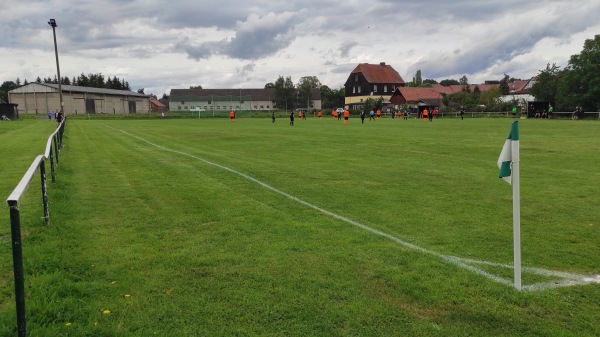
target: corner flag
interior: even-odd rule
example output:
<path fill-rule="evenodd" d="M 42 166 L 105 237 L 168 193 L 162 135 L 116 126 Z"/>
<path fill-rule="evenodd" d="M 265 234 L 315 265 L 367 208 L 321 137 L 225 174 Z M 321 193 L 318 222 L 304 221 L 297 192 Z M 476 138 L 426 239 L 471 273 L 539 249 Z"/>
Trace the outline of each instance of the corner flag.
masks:
<path fill-rule="evenodd" d="M 519 166 L 520 162 L 519 133 L 518 121 L 514 121 L 511 126 L 511 130 L 506 140 L 497 163 L 499 170 L 499 177 L 511 184 L 513 195 L 513 235 L 514 257 L 514 285 L 517 290 L 522 290 L 521 279 L 521 254 L 520 231 L 520 187 Z"/>
<path fill-rule="evenodd" d="M 519 139 L 518 120 L 512 123 L 511 130 L 506 140 L 500 155 L 497 163 L 499 170 L 499 177 L 501 178 L 510 184 L 512 183 L 511 175 L 512 171 L 511 169 L 513 161 L 519 161 L 518 155 Z M 513 148 L 514 145 L 516 145 L 517 149 L 516 153 L 514 153 Z"/>

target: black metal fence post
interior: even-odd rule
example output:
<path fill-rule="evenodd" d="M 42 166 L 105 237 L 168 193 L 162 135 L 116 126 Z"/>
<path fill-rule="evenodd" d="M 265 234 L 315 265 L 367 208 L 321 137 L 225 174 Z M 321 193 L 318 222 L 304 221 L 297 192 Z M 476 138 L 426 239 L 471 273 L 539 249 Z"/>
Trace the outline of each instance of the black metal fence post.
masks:
<path fill-rule="evenodd" d="M 13 262 L 13 267 L 15 287 L 16 308 L 17 318 L 17 329 L 19 337 L 25 337 L 27 333 L 26 330 L 25 295 L 22 250 L 22 245 L 20 225 L 20 214 L 17 203 L 10 205 L 11 236 L 12 238 Z"/>
<path fill-rule="evenodd" d="M 51 147 L 50 149 L 49 158 L 51 170 L 52 183 L 54 183 L 56 182 L 55 173 L 55 165 L 53 157 L 53 152 Z"/>
<path fill-rule="evenodd" d="M 46 179 L 45 166 L 44 161 L 40 161 L 40 171 L 41 183 L 42 197 L 44 213 L 44 219 L 45 223 L 48 223 L 49 219 L 48 200 L 47 190 Z"/>
<path fill-rule="evenodd" d="M 59 161 L 59 146 L 58 135 L 55 135 L 53 140 L 55 152 L 56 162 L 57 164 Z"/>

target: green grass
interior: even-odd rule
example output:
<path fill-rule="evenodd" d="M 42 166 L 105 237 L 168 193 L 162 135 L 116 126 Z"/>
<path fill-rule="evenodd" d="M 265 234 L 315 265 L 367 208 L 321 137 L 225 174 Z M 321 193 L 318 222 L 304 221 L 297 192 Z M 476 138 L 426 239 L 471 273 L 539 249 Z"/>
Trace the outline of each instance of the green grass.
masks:
<path fill-rule="evenodd" d="M 512 203 L 510 186 L 497 178 L 496 161 L 510 127 L 510 118 L 442 119 L 431 123 L 385 119 L 361 125 L 357 118 L 345 126 L 328 118 L 300 120 L 291 128 L 286 119 L 247 118 L 231 123 L 226 119 L 176 120 L 70 120 L 55 184 L 49 187 L 51 224 L 43 225 L 38 184 L 34 184 L 22 204 L 28 328 L 31 336 L 283 336 L 600 336 L 600 285 L 595 284 L 521 293 L 504 285 L 334 218 L 200 159 L 230 168 L 311 204 L 440 254 L 507 264 L 512 264 Z M 600 274 L 598 263 L 600 226 L 597 215 L 600 202 L 600 137 L 596 121 L 522 120 L 521 125 L 521 159 L 522 245 L 524 266 L 591 275 Z M 1 146 L 19 147 L 0 161 L 3 171 L 10 169 L 1 191 L 7 196 L 36 155 L 41 153 L 52 127 L 32 119 L 0 131 Z M 9 225 L 0 227 L 0 300 L 0 335 L 15 335 L 15 317 Z M 523 273 L 524 285 L 555 280 L 549 277 Z M 510 280 L 512 270 L 490 266 L 481 269 Z M 8 208 L 0 216 L 8 224 Z"/>

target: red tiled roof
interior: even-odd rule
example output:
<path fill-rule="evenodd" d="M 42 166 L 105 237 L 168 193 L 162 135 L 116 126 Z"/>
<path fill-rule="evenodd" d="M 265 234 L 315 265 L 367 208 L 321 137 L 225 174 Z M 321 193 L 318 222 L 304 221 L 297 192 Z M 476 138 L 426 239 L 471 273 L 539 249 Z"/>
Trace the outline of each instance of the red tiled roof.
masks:
<path fill-rule="evenodd" d="M 441 99 L 442 97 L 441 93 L 437 90 L 433 88 L 423 87 L 400 87 L 396 90 L 405 98 L 407 102 L 417 102 L 420 100 L 434 100 Z"/>
<path fill-rule="evenodd" d="M 398 84 L 405 83 L 404 81 L 397 71 L 390 66 L 384 63 L 378 64 L 373 64 L 361 63 L 353 70 L 351 74 L 362 73 L 366 80 L 370 83 L 377 83 Z"/>
<path fill-rule="evenodd" d="M 456 85 L 444 86 L 440 84 L 432 84 L 432 88 L 442 93 L 447 94 L 451 94 L 460 92 L 464 89 L 465 85 Z M 498 88 L 500 84 L 469 84 L 469 88 L 472 93 L 477 86 L 481 92 L 488 91 L 493 88 Z"/>
<path fill-rule="evenodd" d="M 508 83 L 509 87 L 509 90 L 511 93 L 515 93 L 523 91 L 530 80 L 515 80 L 515 81 Z"/>
<path fill-rule="evenodd" d="M 151 97 L 150 102 L 160 108 L 162 107 L 166 107 L 166 105 L 156 99 L 152 98 Z"/>

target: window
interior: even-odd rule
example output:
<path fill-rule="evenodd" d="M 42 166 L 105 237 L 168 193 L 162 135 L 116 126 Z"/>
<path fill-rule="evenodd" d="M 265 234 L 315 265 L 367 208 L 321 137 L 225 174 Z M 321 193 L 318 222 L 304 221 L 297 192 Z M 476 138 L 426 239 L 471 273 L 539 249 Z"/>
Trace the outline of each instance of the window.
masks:
<path fill-rule="evenodd" d="M 358 86 L 358 92 L 360 95 L 361 91 L 361 86 Z"/>
<path fill-rule="evenodd" d="M 254 109 L 257 109 L 257 105 L 254 105 Z"/>
<path fill-rule="evenodd" d="M 356 92 L 356 87 L 353 87 L 353 94 L 357 93 Z"/>
<path fill-rule="evenodd" d="M 184 106 L 184 110 L 188 110 L 188 106 Z"/>
<path fill-rule="evenodd" d="M 262 105 L 259 107 L 262 109 L 264 109 L 264 106 Z"/>
<path fill-rule="evenodd" d="M 383 90 L 386 94 L 387 92 L 387 85 L 384 85 Z"/>
<path fill-rule="evenodd" d="M 177 109 L 180 110 L 181 110 L 181 106 L 178 106 Z"/>
<path fill-rule="evenodd" d="M 377 90 L 377 85 L 374 85 L 374 88 L 373 92 L 375 92 L 376 94 Z"/>
<path fill-rule="evenodd" d="M 358 81 L 358 74 L 356 74 L 355 77 L 355 81 Z"/>

